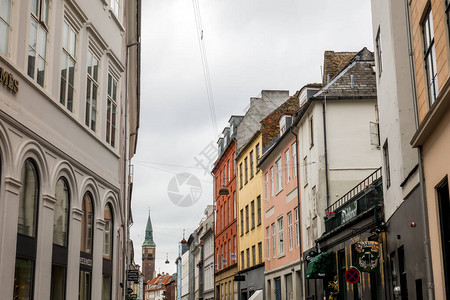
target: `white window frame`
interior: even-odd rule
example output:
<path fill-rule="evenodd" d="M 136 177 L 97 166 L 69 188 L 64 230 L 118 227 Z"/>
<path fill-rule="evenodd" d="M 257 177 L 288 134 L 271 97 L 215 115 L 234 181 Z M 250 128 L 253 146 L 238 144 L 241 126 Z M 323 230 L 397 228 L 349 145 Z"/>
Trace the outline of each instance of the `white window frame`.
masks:
<path fill-rule="evenodd" d="M 295 225 L 296 245 L 298 248 L 300 245 L 300 231 L 299 214 L 299 209 L 297 206 L 294 210 L 295 215 L 294 218 Z"/>
<path fill-rule="evenodd" d="M 273 168 L 272 166 L 270 170 L 271 172 L 271 197 L 275 196 L 274 195 L 274 189 L 275 191 L 274 187 L 275 183 L 274 185 L 274 175 Z"/>
<path fill-rule="evenodd" d="M 281 157 L 275 162 L 276 170 L 276 193 L 278 194 L 283 188 L 282 177 L 283 179 L 282 157 Z"/>
<path fill-rule="evenodd" d="M 277 220 L 277 234 L 278 252 L 279 250 L 278 255 L 280 256 L 285 254 L 284 243 L 284 220 L 283 216 L 280 216 Z"/>
<path fill-rule="evenodd" d="M 293 176 L 296 177 L 297 177 L 297 169 L 298 165 L 297 158 L 297 150 L 296 143 L 294 143 L 291 148 L 292 148 L 293 167 L 293 172 L 294 172 Z"/>
<path fill-rule="evenodd" d="M 1 3 L 0 1 L 0 30 L 1 32 L 1 27 L 5 26 L 6 31 L 5 29 L 6 34 L 5 39 L 4 41 L 0 41 L 0 54 L 8 55 L 9 37 L 9 35 L 11 27 L 10 23 L 11 21 L 11 0 L 7 0 L 6 2 L 2 1 Z M 5 9 L 2 4 L 7 4 L 8 7 Z"/>
<path fill-rule="evenodd" d="M 434 37 L 433 20 L 432 9 L 430 7 L 422 24 L 422 29 L 424 48 L 424 58 L 425 70 L 427 81 L 427 90 L 428 94 L 429 106 L 430 106 L 435 102 L 437 97 L 439 93 L 438 84 L 437 68 L 436 59 L 436 55 Z"/>
<path fill-rule="evenodd" d="M 118 103 L 117 98 L 119 94 L 119 90 L 118 80 L 112 74 L 108 74 L 107 102 L 106 117 L 106 142 L 114 148 L 116 147 L 117 127 Z M 111 92 L 110 89 L 110 78 L 111 80 Z M 109 108 L 111 104 L 111 113 Z M 115 116 L 113 119 L 113 114 Z"/>
<path fill-rule="evenodd" d="M 290 168 L 290 151 L 288 148 L 285 153 L 285 157 L 286 173 L 286 182 L 289 183 L 291 179 Z"/>
<path fill-rule="evenodd" d="M 277 250 L 276 241 L 276 234 L 275 223 L 273 223 L 271 224 L 272 230 L 272 254 L 274 259 L 276 256 L 276 248 Z"/>
<path fill-rule="evenodd" d="M 34 56 L 28 56 L 27 74 L 41 86 L 44 87 L 45 81 L 46 63 L 47 65 L 46 56 L 47 44 L 48 28 L 49 6 L 49 0 L 36 0 L 36 11 L 35 13 L 31 7 L 30 14 L 28 49 L 28 54 L 34 52 Z M 35 57 L 33 62 L 30 57 Z M 43 72 L 41 78 L 39 72 Z M 35 27 L 35 31 L 31 29 Z M 45 45 L 41 45 L 43 41 Z"/>
<path fill-rule="evenodd" d="M 99 83 L 100 60 L 96 54 L 90 48 L 88 51 L 88 57 L 87 76 L 88 86 L 85 88 L 89 89 L 89 98 L 90 99 L 86 98 L 85 125 L 89 127 L 92 131 L 96 132 L 98 123 L 97 118 L 98 107 Z M 97 74 L 95 74 L 94 69 L 94 63 L 97 62 Z M 94 86 L 96 90 L 95 103 L 93 100 L 94 90 Z M 91 72 L 89 72 L 89 67 L 91 64 Z M 92 60 L 89 62 L 89 58 Z"/>
<path fill-rule="evenodd" d="M 73 26 L 65 18 L 63 22 L 63 26 L 62 37 L 63 35 L 62 47 L 60 85 L 60 103 L 65 107 L 71 112 L 73 112 L 73 103 L 75 98 L 75 81 L 76 59 L 77 33 Z M 70 76 L 70 68 L 74 69 L 73 70 L 72 76 Z M 65 33 L 67 36 L 67 41 L 65 41 L 64 37 Z M 65 79 L 63 74 L 63 70 L 65 70 Z M 64 86 L 64 89 L 61 87 Z"/>
<path fill-rule="evenodd" d="M 266 238 L 267 254 L 267 260 L 270 260 L 270 228 L 268 225 L 266 228 Z"/>
<path fill-rule="evenodd" d="M 289 246 L 289 250 L 292 250 L 293 248 L 293 239 L 292 222 L 292 212 L 290 212 L 287 214 L 288 224 L 288 232 Z"/>

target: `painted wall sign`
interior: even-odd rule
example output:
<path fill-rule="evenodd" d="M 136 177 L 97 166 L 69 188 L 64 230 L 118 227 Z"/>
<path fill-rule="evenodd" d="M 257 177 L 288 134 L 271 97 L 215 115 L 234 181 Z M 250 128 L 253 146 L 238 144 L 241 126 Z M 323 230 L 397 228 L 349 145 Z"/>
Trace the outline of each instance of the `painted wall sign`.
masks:
<path fill-rule="evenodd" d="M 85 257 L 80 257 L 80 264 L 86 265 L 88 266 L 92 266 L 92 259 L 84 258 Z"/>
<path fill-rule="evenodd" d="M 10 73 L 5 70 L 1 67 L 0 68 L 0 83 L 3 83 L 4 86 L 10 90 L 15 94 L 17 94 L 19 91 L 19 81 L 15 79 L 14 78 L 13 74 Z"/>
<path fill-rule="evenodd" d="M 379 265 L 379 243 L 375 241 L 361 241 L 354 244 L 355 249 L 358 254 L 357 265 L 358 269 L 363 272 L 375 272 Z"/>

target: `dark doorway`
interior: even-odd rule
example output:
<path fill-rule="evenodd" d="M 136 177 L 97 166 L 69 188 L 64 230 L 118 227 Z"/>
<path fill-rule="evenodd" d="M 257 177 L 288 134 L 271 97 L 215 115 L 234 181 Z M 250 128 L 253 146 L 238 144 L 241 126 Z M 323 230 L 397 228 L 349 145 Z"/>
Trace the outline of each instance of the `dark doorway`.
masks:
<path fill-rule="evenodd" d="M 281 300 L 281 280 L 280 278 L 276 278 L 274 279 L 275 283 L 275 299 L 277 300 Z"/>
<path fill-rule="evenodd" d="M 450 222 L 448 218 L 448 213 L 450 210 L 449 189 L 448 182 L 448 178 L 446 178 L 443 183 L 442 183 L 436 188 L 438 197 L 439 207 L 440 223 L 441 231 L 442 247 L 442 251 L 444 266 L 444 273 L 445 279 L 446 293 L 447 299 L 450 299 L 450 236 Z"/>

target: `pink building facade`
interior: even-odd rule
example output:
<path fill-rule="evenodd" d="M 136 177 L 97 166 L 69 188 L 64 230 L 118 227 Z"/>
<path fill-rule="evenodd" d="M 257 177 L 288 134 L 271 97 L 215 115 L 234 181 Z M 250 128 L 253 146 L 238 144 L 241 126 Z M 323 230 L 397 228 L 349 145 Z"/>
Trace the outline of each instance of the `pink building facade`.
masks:
<path fill-rule="evenodd" d="M 259 162 L 259 166 L 263 173 L 263 184 L 262 189 L 265 232 L 264 250 L 265 256 L 265 281 L 266 299 L 270 300 L 287 299 L 300 299 L 301 291 L 300 255 L 301 251 L 300 223 L 298 177 L 298 162 L 297 157 L 298 149 L 296 136 L 289 129 L 292 120 L 291 116 L 285 115 L 280 118 L 280 136 L 265 149 Z"/>

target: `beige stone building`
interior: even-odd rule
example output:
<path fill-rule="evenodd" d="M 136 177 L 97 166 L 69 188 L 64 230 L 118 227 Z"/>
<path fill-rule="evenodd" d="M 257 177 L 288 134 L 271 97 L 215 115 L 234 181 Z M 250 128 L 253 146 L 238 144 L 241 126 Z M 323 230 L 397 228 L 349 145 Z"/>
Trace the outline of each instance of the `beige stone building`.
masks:
<path fill-rule="evenodd" d="M 450 209 L 448 177 L 450 173 L 450 48 L 449 40 L 450 0 L 413 0 L 408 2 L 410 22 L 410 30 L 413 58 L 412 64 L 414 68 L 415 90 L 418 128 L 412 138 L 411 144 L 419 149 L 423 163 L 423 173 L 425 185 L 425 193 L 428 216 L 432 270 L 432 274 L 435 299 L 450 299 L 450 222 L 448 217 Z"/>
<path fill-rule="evenodd" d="M 129 204 L 128 160 L 134 155 L 139 124 L 140 62 L 140 1 L 108 0 L 1 0 L 0 5 L 0 258 L 0 292 L 2 299 L 124 299 L 124 291 L 120 286 L 124 279 L 127 230 L 130 221 Z"/>

